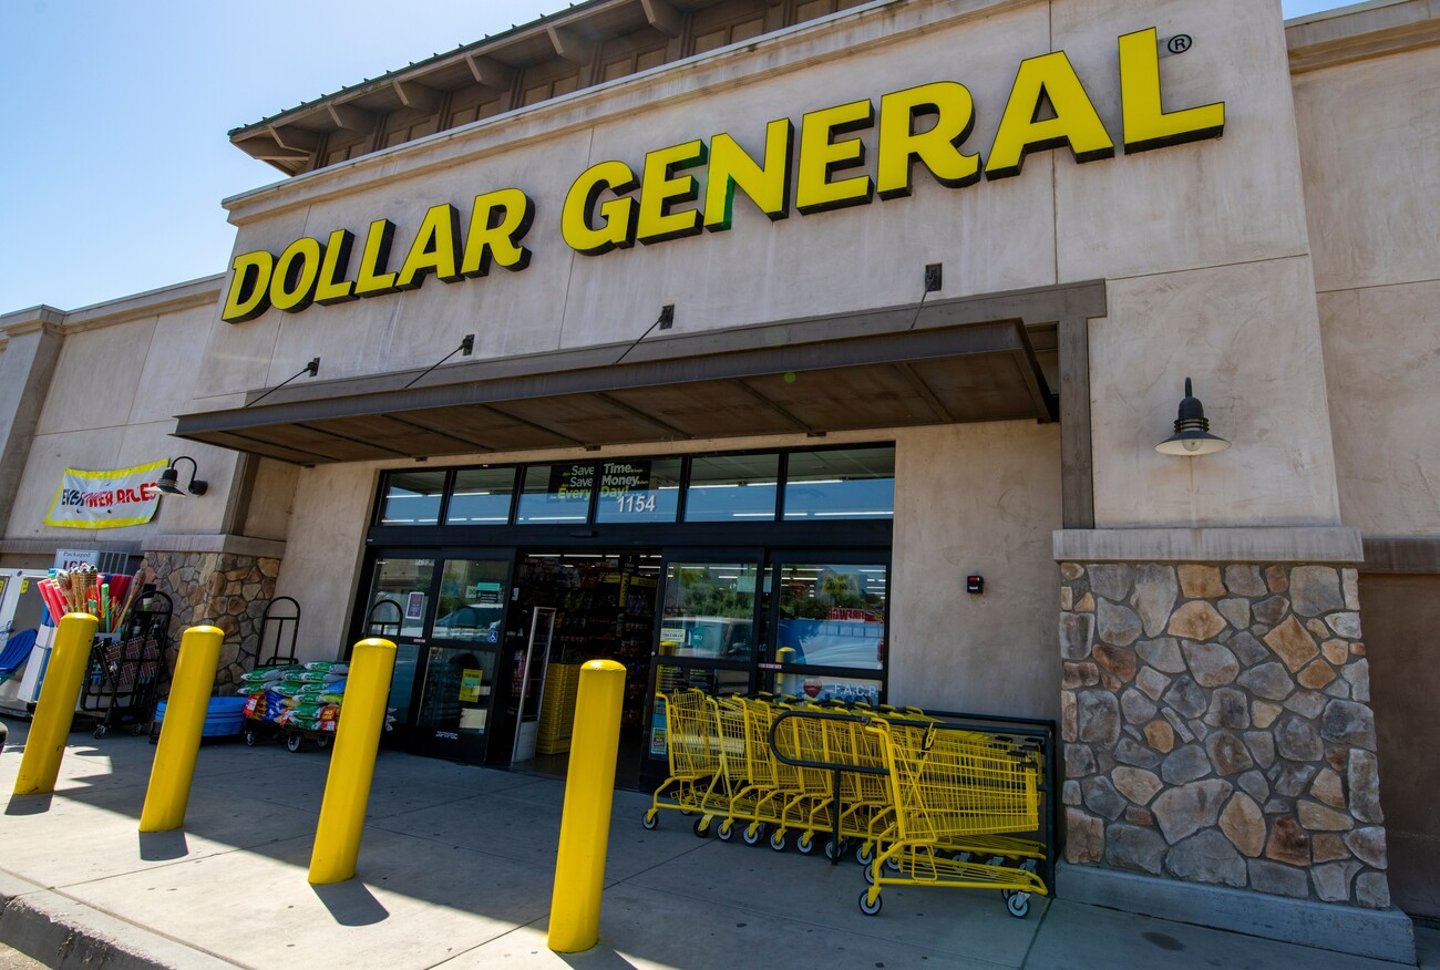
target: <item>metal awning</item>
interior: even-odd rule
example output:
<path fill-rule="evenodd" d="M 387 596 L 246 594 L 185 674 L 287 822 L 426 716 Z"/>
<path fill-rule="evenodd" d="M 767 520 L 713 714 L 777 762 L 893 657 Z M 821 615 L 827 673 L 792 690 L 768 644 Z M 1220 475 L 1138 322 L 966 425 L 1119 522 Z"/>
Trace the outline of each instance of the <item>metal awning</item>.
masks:
<path fill-rule="evenodd" d="M 1029 332 L 1020 318 L 961 323 L 975 311 L 968 301 L 953 301 L 751 327 L 649 338 L 635 344 L 616 344 L 444 366 L 407 388 L 421 370 L 287 386 L 254 406 L 181 415 L 175 434 L 182 438 L 300 464 L 795 433 L 817 433 L 1012 419 L 1055 420 L 1058 400 L 1047 384 Z"/>

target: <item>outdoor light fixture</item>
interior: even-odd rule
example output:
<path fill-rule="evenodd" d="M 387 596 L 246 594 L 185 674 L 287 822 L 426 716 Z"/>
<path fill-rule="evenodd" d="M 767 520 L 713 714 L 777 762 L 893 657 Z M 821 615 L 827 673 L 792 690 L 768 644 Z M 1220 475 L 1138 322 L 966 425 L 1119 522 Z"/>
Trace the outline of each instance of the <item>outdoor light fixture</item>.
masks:
<path fill-rule="evenodd" d="M 156 484 L 156 488 L 162 493 L 177 495 L 184 494 L 187 489 L 190 494 L 198 496 L 205 494 L 208 489 L 208 482 L 196 478 L 198 467 L 193 458 L 183 455 L 171 460 L 167 468 L 162 471 Z M 185 489 L 179 488 L 176 464 L 182 460 L 190 462 L 192 469 L 191 478 Z"/>
<path fill-rule="evenodd" d="M 468 358 L 473 352 L 475 337 L 473 333 L 462 338 L 460 345 L 406 384 L 402 389 L 409 388 L 433 371 L 442 364 L 458 353 Z"/>
<path fill-rule="evenodd" d="M 1217 453 L 1230 447 L 1230 442 L 1209 432 L 1209 422 L 1204 415 L 1202 403 L 1193 395 L 1191 379 L 1187 377 L 1185 381 L 1185 396 L 1179 406 L 1173 435 L 1155 446 L 1157 453 L 1182 456 L 1194 456 Z"/>
<path fill-rule="evenodd" d="M 317 356 L 311 360 L 297 373 L 274 387 L 270 388 L 253 400 L 242 406 L 247 408 L 257 403 L 275 391 L 287 385 L 301 376 L 307 374 L 312 377 L 318 374 L 321 358 Z"/>

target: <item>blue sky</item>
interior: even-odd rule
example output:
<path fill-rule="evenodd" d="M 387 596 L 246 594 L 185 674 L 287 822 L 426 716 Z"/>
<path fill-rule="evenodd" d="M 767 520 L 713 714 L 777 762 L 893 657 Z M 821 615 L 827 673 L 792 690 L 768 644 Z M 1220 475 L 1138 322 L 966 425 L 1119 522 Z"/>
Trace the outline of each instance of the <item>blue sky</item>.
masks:
<path fill-rule="evenodd" d="M 231 147 L 226 131 L 327 93 L 567 6 L 550 0 L 408 0 L 403 9 L 388 0 L 246 0 L 241 4 L 188 0 L 5 0 L 4 28 L 0 32 L 0 115 L 7 133 L 0 169 L 0 314 L 44 303 L 66 311 L 226 270 L 234 234 L 219 203 L 224 198 L 281 179 L 279 172 Z M 1343 5 L 1335 0 L 1283 0 L 1286 18 Z"/>

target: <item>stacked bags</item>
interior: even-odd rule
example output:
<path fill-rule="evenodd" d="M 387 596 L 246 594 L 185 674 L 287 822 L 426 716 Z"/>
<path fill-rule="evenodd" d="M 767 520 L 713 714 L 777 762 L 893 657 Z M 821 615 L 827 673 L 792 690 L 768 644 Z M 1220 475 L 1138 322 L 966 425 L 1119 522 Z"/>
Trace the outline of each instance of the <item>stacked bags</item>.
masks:
<path fill-rule="evenodd" d="M 306 664 L 258 668 L 243 675 L 239 693 L 247 695 L 246 717 L 300 730 L 330 732 L 335 730 L 343 700 L 348 665 L 333 661 L 313 661 Z"/>

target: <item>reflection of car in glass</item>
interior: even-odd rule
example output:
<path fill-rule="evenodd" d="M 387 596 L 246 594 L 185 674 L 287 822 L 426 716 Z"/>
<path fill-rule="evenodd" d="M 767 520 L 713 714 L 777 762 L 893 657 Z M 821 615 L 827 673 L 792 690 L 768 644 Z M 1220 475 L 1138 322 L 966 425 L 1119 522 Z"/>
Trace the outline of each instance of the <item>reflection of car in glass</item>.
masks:
<path fill-rule="evenodd" d="M 502 607 L 496 604 L 475 603 L 459 607 L 444 616 L 437 618 L 434 625 L 434 637 L 448 639 L 480 640 L 497 643 Z"/>
<path fill-rule="evenodd" d="M 777 652 L 777 661 L 805 665 L 879 669 L 883 664 L 885 627 L 884 622 L 865 622 L 797 619 L 781 619 L 777 644 L 793 649 L 793 653 L 786 655 Z"/>
<path fill-rule="evenodd" d="M 674 644 L 673 655 L 685 656 L 750 658 L 753 650 L 753 629 L 750 619 L 723 617 L 667 617 L 662 621 L 661 642 Z"/>

